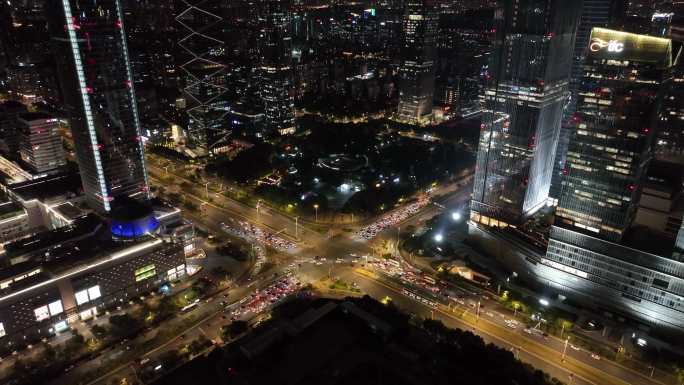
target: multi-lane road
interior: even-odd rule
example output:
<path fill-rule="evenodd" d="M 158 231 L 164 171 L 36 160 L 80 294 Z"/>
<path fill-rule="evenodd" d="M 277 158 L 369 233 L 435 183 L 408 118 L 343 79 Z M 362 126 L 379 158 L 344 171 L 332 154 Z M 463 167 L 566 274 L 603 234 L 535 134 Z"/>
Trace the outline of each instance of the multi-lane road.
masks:
<path fill-rule="evenodd" d="M 481 302 L 487 310 L 478 314 L 469 306 L 446 302 L 437 298 L 426 303 L 406 293 L 415 291 L 411 284 L 372 270 L 371 266 L 364 266 L 363 255 L 372 255 L 371 241 L 358 237 L 355 232 L 341 232 L 332 238 L 299 224 L 295 230 L 295 219 L 264 207 L 257 209 L 210 191 L 212 201 L 207 201 L 205 185 L 198 185 L 190 191 L 185 190 L 184 197 L 203 207 L 197 213 L 189 213 L 191 218 L 214 232 L 225 231 L 220 223 L 245 223 L 297 243 L 297 247 L 281 253 L 278 264 L 254 278 L 250 285 L 233 288 L 225 298 L 222 294 L 207 302 L 202 302 L 195 311 L 203 313 L 204 317 L 192 327 L 165 344 L 146 352 L 143 357 L 154 361 L 165 351 L 175 349 L 200 335 L 216 340 L 221 326 L 229 324 L 231 316 L 225 311 L 226 304 L 238 301 L 253 294 L 256 289 L 266 287 L 275 275 L 280 276 L 293 267 L 292 261 L 306 262 L 294 264 L 296 277 L 303 282 L 317 282 L 321 277 L 331 275 L 356 284 L 364 292 L 378 299 L 389 297 L 401 308 L 416 315 L 439 319 L 449 326 L 473 331 L 487 341 L 509 350 L 522 360 L 566 382 L 574 384 L 615 385 L 635 384 L 654 385 L 662 383 L 605 359 L 595 359 L 587 352 L 569 347 L 561 340 L 536 333 L 528 333 L 522 324 L 514 328 L 507 321 L 514 317 L 504 309 L 497 307 L 496 302 L 475 296 L 469 300 Z M 427 205 L 418 212 L 400 223 L 395 223 L 377 234 L 380 239 L 391 239 L 396 236 L 398 226 L 405 226 L 423 221 L 444 210 L 461 208 L 468 200 L 470 187 L 456 182 L 442 197 L 441 201 Z M 131 360 L 91 384 L 105 384 L 116 376 L 135 376 L 140 368 L 139 362 Z M 65 378 L 78 378 L 78 373 L 97 366 L 98 362 L 94 360 L 76 369 Z M 154 183 L 166 170 L 150 165 Z M 327 263 L 314 263 L 314 256 L 326 256 Z M 56 384 L 77 383 L 59 380 Z"/>

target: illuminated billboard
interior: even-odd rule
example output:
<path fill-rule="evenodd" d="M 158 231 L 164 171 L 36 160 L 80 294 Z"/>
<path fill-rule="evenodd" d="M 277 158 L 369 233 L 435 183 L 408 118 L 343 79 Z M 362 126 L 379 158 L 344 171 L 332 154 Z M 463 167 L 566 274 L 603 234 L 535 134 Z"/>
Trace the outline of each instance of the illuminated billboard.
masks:
<path fill-rule="evenodd" d="M 593 28 L 591 34 L 588 50 L 589 57 L 602 59 L 625 60 L 652 63 L 666 67 L 672 66 L 672 44 L 670 39 L 668 39 L 613 30 L 602 28 Z"/>

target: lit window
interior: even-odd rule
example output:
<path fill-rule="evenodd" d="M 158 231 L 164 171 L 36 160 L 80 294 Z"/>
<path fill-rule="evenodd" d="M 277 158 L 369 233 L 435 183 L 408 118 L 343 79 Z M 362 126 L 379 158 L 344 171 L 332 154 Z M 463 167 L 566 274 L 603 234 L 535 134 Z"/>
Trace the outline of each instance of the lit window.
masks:
<path fill-rule="evenodd" d="M 89 301 L 88 296 L 88 294 L 87 290 L 85 290 L 75 293 L 76 301 L 78 305 L 80 305 Z"/>
<path fill-rule="evenodd" d="M 36 317 L 36 321 L 41 321 L 50 318 L 48 306 L 46 305 L 38 308 L 34 310 L 34 313 Z"/>
<path fill-rule="evenodd" d="M 138 282 L 144 280 L 153 276 L 156 275 L 156 271 L 155 266 L 154 264 L 150 264 L 136 270 L 135 271 L 135 278 L 136 282 Z"/>
<path fill-rule="evenodd" d="M 99 298 L 101 295 L 99 284 L 88 289 L 88 295 L 90 300 L 93 300 Z"/>
<path fill-rule="evenodd" d="M 63 306 L 61 300 L 56 300 L 58 301 L 53 302 L 48 305 L 49 307 L 50 314 L 53 316 L 59 314 L 63 312 Z"/>
<path fill-rule="evenodd" d="M 4 330 L 4 325 L 1 321 L 0 323 L 0 337 L 2 337 L 6 335 L 5 328 Z"/>
<path fill-rule="evenodd" d="M 67 328 L 68 330 L 67 321 L 65 320 L 59 322 L 54 325 L 54 330 L 57 332 L 61 332 L 66 330 Z"/>

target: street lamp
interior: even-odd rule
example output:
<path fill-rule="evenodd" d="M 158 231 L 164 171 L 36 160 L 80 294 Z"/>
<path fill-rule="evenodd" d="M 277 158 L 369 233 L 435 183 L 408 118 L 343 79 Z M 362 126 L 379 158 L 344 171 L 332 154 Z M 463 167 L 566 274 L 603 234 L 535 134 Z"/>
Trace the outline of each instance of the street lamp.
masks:
<path fill-rule="evenodd" d="M 298 216 L 296 216 L 294 217 L 295 223 L 295 239 L 299 240 L 298 239 Z"/>
<path fill-rule="evenodd" d="M 314 204 L 313 206 L 315 210 L 315 220 L 317 223 L 318 219 L 317 215 L 319 206 L 318 204 Z"/>
<path fill-rule="evenodd" d="M 565 340 L 563 351 L 562 355 L 561 362 L 564 362 L 565 360 L 566 352 L 569 340 L 570 337 L 568 336 Z"/>
<path fill-rule="evenodd" d="M 451 216 L 453 221 L 460 221 L 462 217 L 460 213 L 461 212 L 454 211 L 456 212 L 452 212 Z"/>
<path fill-rule="evenodd" d="M 434 240 L 439 243 L 441 243 L 443 240 L 443 235 L 442 233 L 438 233 L 434 236 Z"/>

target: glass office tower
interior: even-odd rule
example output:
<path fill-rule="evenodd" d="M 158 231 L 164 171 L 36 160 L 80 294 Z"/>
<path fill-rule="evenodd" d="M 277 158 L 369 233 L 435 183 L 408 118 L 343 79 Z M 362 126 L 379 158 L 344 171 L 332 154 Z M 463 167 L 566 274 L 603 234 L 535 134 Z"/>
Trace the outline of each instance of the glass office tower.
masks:
<path fill-rule="evenodd" d="M 585 49 L 588 44 L 591 32 L 594 27 L 609 27 L 620 20 L 624 11 L 624 0 L 582 0 L 582 10 L 576 36 L 570 82 L 570 90 L 571 96 L 568 104 L 565 108 L 563 124 L 561 128 L 554 166 L 550 196 L 557 201 L 560 195 L 564 164 L 571 131 L 571 119 L 576 109 L 577 91 L 583 76 L 583 67 L 585 56 Z"/>
<path fill-rule="evenodd" d="M 593 28 L 587 47 L 583 78 L 578 91 L 578 104 L 568 151 L 565 173 L 555 224 L 551 229 L 547 253 L 535 267 L 541 280 L 548 286 L 598 308 L 663 327 L 684 330 L 684 265 L 681 261 L 681 244 L 673 237 L 633 223 L 645 180 L 647 168 L 652 157 L 657 125 L 662 115 L 662 98 L 670 80 L 673 57 L 671 40 L 599 28 Z"/>
<path fill-rule="evenodd" d="M 573 131 L 568 148 L 563 185 L 557 215 L 564 225 L 584 230 L 610 241 L 619 241 L 633 221 L 648 163 L 652 155 L 655 133 L 659 120 L 663 83 L 669 80 L 672 63 L 672 48 L 670 40 L 626 33 L 600 28 L 593 28 L 584 69 L 584 77 L 579 89 L 577 111 L 573 118 Z"/>
<path fill-rule="evenodd" d="M 88 1 L 84 0 L 61 0 L 50 2 L 51 32 L 55 44 L 65 106 L 70 114 L 70 121 L 76 155 L 87 200 L 92 207 L 101 212 L 109 212 L 120 197 L 130 197 L 145 200 L 149 198 L 147 175 L 145 168 L 142 138 L 137 105 L 128 53 L 121 0 Z"/>
<path fill-rule="evenodd" d="M 259 49 L 261 64 L 260 72 L 261 80 L 261 95 L 264 106 L 266 127 L 268 131 L 286 135 L 296 133 L 293 81 L 292 54 L 291 17 L 286 4 L 272 3 L 268 8 L 268 13 L 260 34 Z"/>
<path fill-rule="evenodd" d="M 222 2 L 214 0 L 176 0 L 177 15 L 175 19 L 178 25 L 179 34 L 178 49 L 176 53 L 176 60 L 180 67 L 183 84 L 183 91 L 187 104 L 187 130 L 186 134 L 189 146 L 203 149 L 210 152 L 231 133 L 226 119 L 229 112 L 227 97 L 227 84 L 228 68 L 226 62 L 225 43 L 223 39 L 223 30 L 226 22 L 220 15 Z"/>
<path fill-rule="evenodd" d="M 471 218 L 476 223 L 500 227 L 518 223 L 544 206 L 547 202 L 564 105 L 569 97 L 569 83 L 576 29 L 581 7 L 580 3 L 561 0 L 511 0 L 504 2 L 503 8 L 496 11 L 497 31 L 488 72 L 484 73 L 485 89 L 483 97 L 484 106 L 476 165 Z"/>
<path fill-rule="evenodd" d="M 405 5 L 405 12 L 403 22 L 403 32 L 401 54 L 401 65 L 399 71 L 399 96 L 398 117 L 409 122 L 427 122 L 432 113 L 435 77 L 436 43 L 438 24 L 438 15 L 432 0 L 408 0 Z"/>

